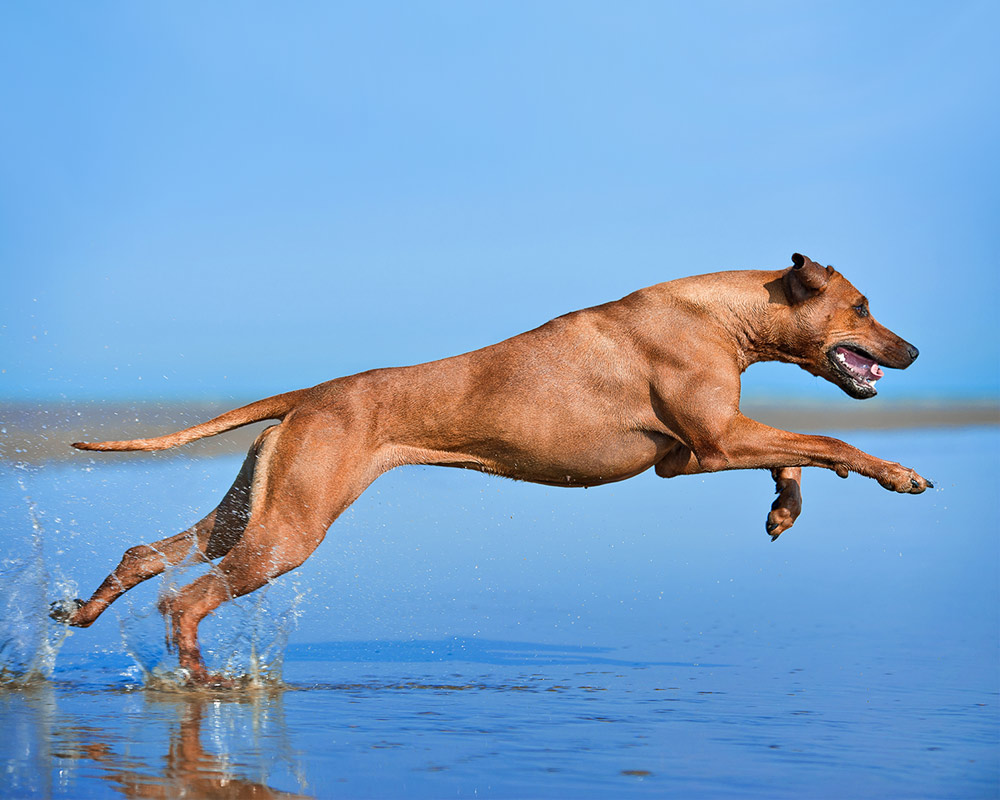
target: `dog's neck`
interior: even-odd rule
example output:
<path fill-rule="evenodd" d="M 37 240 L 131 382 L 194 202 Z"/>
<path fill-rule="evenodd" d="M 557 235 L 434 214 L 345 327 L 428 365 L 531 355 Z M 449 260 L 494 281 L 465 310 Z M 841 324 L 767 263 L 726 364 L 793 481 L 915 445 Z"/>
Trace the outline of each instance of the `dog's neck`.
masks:
<path fill-rule="evenodd" d="M 733 311 L 734 334 L 741 360 L 741 372 L 753 363 L 776 361 L 787 363 L 800 364 L 804 359 L 795 352 L 789 324 L 791 317 L 790 308 L 786 301 L 777 304 L 767 299 L 758 299 L 754 302 L 737 304 Z"/>
<path fill-rule="evenodd" d="M 780 336 L 782 326 L 775 309 L 771 308 L 767 300 L 754 299 L 750 303 L 745 296 L 725 305 L 731 316 L 727 323 L 728 332 L 733 338 L 740 372 L 745 371 L 751 364 L 768 361 L 790 362 L 795 360 L 786 350 Z"/>
<path fill-rule="evenodd" d="M 799 363 L 803 360 L 794 353 L 788 333 L 790 305 L 782 282 L 783 270 L 773 271 L 733 271 L 714 274 L 710 283 L 684 279 L 661 284 L 672 296 L 702 309 L 733 340 L 733 350 L 740 372 L 745 371 L 751 364 L 767 361 Z"/>

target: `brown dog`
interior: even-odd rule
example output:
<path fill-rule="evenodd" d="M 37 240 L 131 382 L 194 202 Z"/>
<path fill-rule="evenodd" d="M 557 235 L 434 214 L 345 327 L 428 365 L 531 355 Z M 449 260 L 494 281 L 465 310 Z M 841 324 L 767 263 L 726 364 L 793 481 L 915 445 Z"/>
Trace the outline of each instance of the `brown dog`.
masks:
<path fill-rule="evenodd" d="M 478 351 L 416 366 L 374 370 L 262 400 L 180 432 L 153 439 L 73 444 L 83 450 L 162 450 L 264 419 L 283 420 L 259 435 L 230 490 L 212 513 L 188 530 L 150 545 L 133 547 L 89 600 L 56 604 L 53 617 L 86 628 L 122 593 L 196 552 L 207 561 L 223 557 L 217 568 L 162 602 L 182 665 L 196 682 L 211 682 L 197 645 L 197 624 L 226 600 L 251 592 L 304 562 L 323 539 L 328 528 L 378 475 L 403 464 L 428 464 L 468 468 L 522 480 L 560 486 L 590 486 L 626 479 L 653 467 L 661 478 L 731 469 L 770 469 L 779 492 L 765 524 L 773 539 L 792 526 L 801 509 L 800 467 L 825 467 L 845 478 L 850 471 L 872 478 L 891 491 L 918 494 L 932 485 L 911 469 L 873 457 L 834 438 L 791 433 L 763 425 L 740 414 L 740 374 L 752 363 L 770 360 L 790 362 L 832 382 L 859 400 L 873 396 L 882 365 L 903 370 L 919 355 L 917 349 L 874 321 L 866 298 L 836 271 L 795 253 L 791 268 L 774 271 L 733 271 L 686 278 L 642 289 L 620 300 L 559 317 L 538 328 Z"/>

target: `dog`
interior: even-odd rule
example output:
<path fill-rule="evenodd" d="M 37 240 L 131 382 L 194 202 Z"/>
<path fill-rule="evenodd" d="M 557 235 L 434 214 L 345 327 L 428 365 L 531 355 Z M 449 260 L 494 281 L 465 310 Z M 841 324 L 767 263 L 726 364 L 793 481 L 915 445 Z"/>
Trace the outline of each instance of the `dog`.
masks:
<path fill-rule="evenodd" d="M 774 360 L 795 364 L 861 400 L 873 397 L 884 367 L 905 369 L 919 356 L 916 348 L 878 323 L 870 314 L 868 301 L 841 273 L 794 253 L 791 266 L 771 271 L 729 271 L 679 279 L 642 289 L 619 300 L 557 317 L 540 327 L 480 350 L 415 366 L 377 369 L 264 399 L 190 428 L 158 438 L 72 444 L 87 451 L 150 451 L 170 448 L 258 421 L 280 420 L 257 436 L 233 484 L 216 509 L 190 529 L 152 544 L 133 547 L 89 599 L 55 603 L 51 616 L 72 626 L 87 627 L 123 592 L 195 554 L 206 562 L 222 558 L 214 569 L 160 602 L 181 667 L 193 684 L 213 684 L 224 680 L 208 673 L 198 647 L 197 625 L 223 602 L 251 592 L 302 564 L 320 543 L 333 522 L 377 476 L 397 466 L 418 464 L 458 467 L 552 486 L 587 487 L 627 479 L 652 467 L 661 478 L 738 469 L 770 469 L 778 493 L 765 522 L 772 541 L 793 525 L 801 510 L 801 466 L 865 475 L 894 492 L 918 494 L 933 485 L 912 469 L 870 455 L 834 438 L 786 432 L 754 421 L 740 413 L 741 374 L 751 363 Z"/>

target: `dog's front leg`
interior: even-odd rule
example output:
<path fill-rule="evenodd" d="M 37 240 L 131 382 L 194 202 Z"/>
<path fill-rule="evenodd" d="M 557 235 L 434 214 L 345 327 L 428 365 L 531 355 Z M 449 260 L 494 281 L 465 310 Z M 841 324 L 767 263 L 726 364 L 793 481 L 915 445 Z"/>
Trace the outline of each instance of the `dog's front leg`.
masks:
<path fill-rule="evenodd" d="M 919 494 L 934 485 L 911 468 L 877 458 L 835 438 L 825 436 L 798 434 L 770 427 L 738 414 L 731 422 L 711 440 L 695 446 L 695 454 L 703 471 L 762 468 L 779 469 L 790 467 L 813 466 L 831 469 L 844 478 L 852 472 L 874 479 L 887 489 L 901 493 Z"/>
<path fill-rule="evenodd" d="M 771 470 L 778 497 L 774 500 L 766 521 L 766 530 L 774 542 L 781 533 L 792 527 L 801 512 L 802 504 L 800 487 L 801 477 L 801 467 L 782 467 Z M 683 474 L 697 474 L 705 471 L 689 447 L 677 441 L 668 449 L 663 457 L 655 466 L 655 472 L 659 477 L 668 478 Z"/>

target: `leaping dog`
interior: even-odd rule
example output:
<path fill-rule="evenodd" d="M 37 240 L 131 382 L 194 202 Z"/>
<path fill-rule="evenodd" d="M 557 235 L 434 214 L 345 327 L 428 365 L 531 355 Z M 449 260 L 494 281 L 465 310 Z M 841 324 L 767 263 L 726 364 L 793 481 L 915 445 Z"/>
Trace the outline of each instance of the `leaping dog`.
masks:
<path fill-rule="evenodd" d="M 90 451 L 163 450 L 262 420 L 281 420 L 259 434 L 232 486 L 216 509 L 187 531 L 151 544 L 132 547 L 89 600 L 55 603 L 52 616 L 73 626 L 88 627 L 122 593 L 195 553 L 206 561 L 222 558 L 216 568 L 160 602 L 183 668 L 194 683 L 212 683 L 196 642 L 198 624 L 224 601 L 249 593 L 302 564 L 320 543 L 334 520 L 383 472 L 408 463 L 460 467 L 531 482 L 569 487 L 592 486 L 627 479 L 652 467 L 661 478 L 738 469 L 770 469 L 778 492 L 765 524 L 772 541 L 793 525 L 801 510 L 800 479 L 802 466 L 825 467 L 845 478 L 850 471 L 872 478 L 891 491 L 918 494 L 933 485 L 911 469 L 870 455 L 834 438 L 793 433 L 764 425 L 740 414 L 741 373 L 752 363 L 773 360 L 796 364 L 859 399 L 874 397 L 883 366 L 905 370 L 917 357 L 917 349 L 878 323 L 870 314 L 868 300 L 838 272 L 795 253 L 790 267 L 772 271 L 732 271 L 685 278 L 641 289 L 620 300 L 563 315 L 533 330 L 477 351 L 414 366 L 373 370 L 260 400 L 188 429 L 157 438 L 72 445 Z"/>

